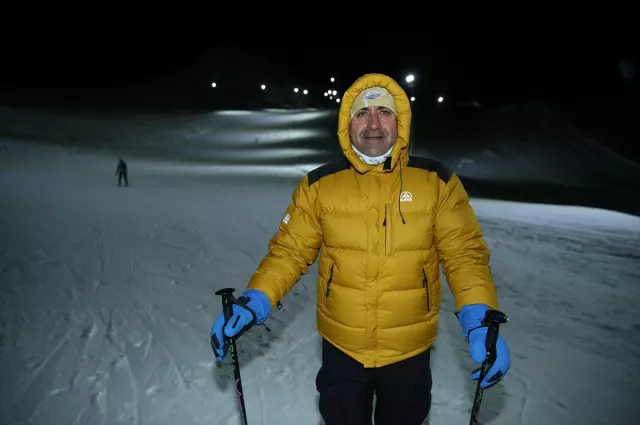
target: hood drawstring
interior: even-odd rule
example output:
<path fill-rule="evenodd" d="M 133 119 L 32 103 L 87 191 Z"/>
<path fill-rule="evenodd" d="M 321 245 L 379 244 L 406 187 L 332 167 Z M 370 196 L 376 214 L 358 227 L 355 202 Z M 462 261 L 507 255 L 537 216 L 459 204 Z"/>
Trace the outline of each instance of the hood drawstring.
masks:
<path fill-rule="evenodd" d="M 403 224 L 407 224 L 403 216 L 401 208 L 401 202 L 400 202 L 402 194 L 403 184 L 402 158 L 399 158 L 400 174 L 400 188 L 398 200 L 399 211 L 402 221 Z"/>
<path fill-rule="evenodd" d="M 398 203 L 399 211 L 402 221 L 403 224 L 407 224 L 402 213 L 401 206 L 401 200 L 403 185 L 402 163 L 402 159 L 400 158 L 399 157 L 400 177 L 400 189 L 398 199 Z M 387 170 L 391 170 L 391 165 L 392 159 L 390 155 L 386 160 L 385 160 L 383 169 Z M 386 218 L 385 221 L 386 223 Z"/>

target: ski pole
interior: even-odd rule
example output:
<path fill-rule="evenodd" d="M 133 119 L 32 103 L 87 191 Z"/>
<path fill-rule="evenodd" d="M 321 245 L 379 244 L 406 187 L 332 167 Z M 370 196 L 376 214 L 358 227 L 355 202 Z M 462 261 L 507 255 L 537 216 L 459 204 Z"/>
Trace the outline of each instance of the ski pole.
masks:
<path fill-rule="evenodd" d="M 236 337 L 228 338 L 223 333 L 224 339 L 223 353 L 229 350 L 232 360 L 236 390 L 236 394 L 241 408 L 243 423 L 244 425 L 248 425 L 241 379 L 240 370 L 236 346 Z M 216 291 L 215 295 L 220 295 L 222 298 L 223 313 L 225 318 L 225 324 L 228 322 L 233 314 L 233 305 L 236 301 L 236 298 L 231 294 L 236 290 L 233 288 L 225 288 Z"/>
<path fill-rule="evenodd" d="M 495 361 L 497 356 L 496 347 L 500 324 L 507 323 L 508 319 L 505 313 L 495 310 L 488 310 L 483 321 L 483 325 L 488 326 L 487 336 L 485 342 L 486 352 L 486 356 L 481 366 L 481 370 L 474 399 L 469 425 L 478 425 L 478 417 L 480 406 L 483 396 L 484 391 L 481 387 L 480 384 Z"/>

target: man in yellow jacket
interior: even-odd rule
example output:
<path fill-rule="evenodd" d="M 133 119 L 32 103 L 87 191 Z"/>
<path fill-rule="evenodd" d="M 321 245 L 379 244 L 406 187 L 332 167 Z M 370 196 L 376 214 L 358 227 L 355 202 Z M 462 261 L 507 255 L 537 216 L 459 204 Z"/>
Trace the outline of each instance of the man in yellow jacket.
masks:
<path fill-rule="evenodd" d="M 317 328 L 323 339 L 322 364 L 316 382 L 320 397 L 320 411 L 327 424 L 370 425 L 373 412 L 373 393 L 376 397 L 375 425 L 402 424 L 421 424 L 430 411 L 432 382 L 429 362 L 430 348 L 436 338 L 442 291 L 439 269 L 441 263 L 455 301 L 457 315 L 473 359 L 480 364 L 485 357 L 486 326 L 481 325 L 486 310 L 499 308 L 489 265 L 490 254 L 466 192 L 457 176 L 437 161 L 408 156 L 411 105 L 403 89 L 389 76 L 369 73 L 358 79 L 343 95 L 339 116 L 338 137 L 346 161 L 325 165 L 308 173 L 299 183 L 266 255 L 234 308 L 234 315 L 227 322 L 221 314 L 212 327 L 211 338 L 219 359 L 224 358 L 223 339 L 239 335 L 254 324 L 262 324 L 319 255 L 317 290 Z M 486 388 L 498 382 L 510 367 L 509 348 L 500 336 L 497 345 L 498 358 L 481 385 Z M 470 375 L 478 380 L 478 370 Z"/>

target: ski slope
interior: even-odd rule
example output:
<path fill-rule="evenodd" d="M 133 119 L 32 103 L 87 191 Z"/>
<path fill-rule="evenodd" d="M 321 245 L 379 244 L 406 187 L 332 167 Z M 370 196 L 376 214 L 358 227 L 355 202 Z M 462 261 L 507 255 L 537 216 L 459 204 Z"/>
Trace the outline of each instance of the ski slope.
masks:
<path fill-rule="evenodd" d="M 234 158 L 216 166 L 143 155 L 140 149 L 129 163 L 131 188 L 116 188 L 116 156 L 102 146 L 94 151 L 4 139 L 0 157 L 0 424 L 240 424 L 230 361 L 216 362 L 208 341 L 209 329 L 222 308 L 215 290 L 230 286 L 242 290 L 259 263 L 289 201 L 294 186 L 316 157 L 308 155 L 308 164 L 234 165 Z M 640 320 L 636 314 L 640 299 L 640 218 L 604 210 L 472 199 L 493 254 L 492 268 L 503 309 L 511 320 L 500 329 L 512 349 L 512 368 L 501 384 L 486 392 L 480 414 L 483 425 L 602 424 L 635 423 L 640 414 Z M 238 341 L 249 424 L 320 424 L 314 378 L 320 365 L 320 341 L 315 324 L 315 282 L 317 270 L 314 264 L 268 321 L 271 333 L 257 326 Z M 439 335 L 432 356 L 434 387 L 429 425 L 467 423 L 475 386 L 466 374 L 477 366 L 471 360 L 453 312 L 453 300 L 445 288 Z"/>

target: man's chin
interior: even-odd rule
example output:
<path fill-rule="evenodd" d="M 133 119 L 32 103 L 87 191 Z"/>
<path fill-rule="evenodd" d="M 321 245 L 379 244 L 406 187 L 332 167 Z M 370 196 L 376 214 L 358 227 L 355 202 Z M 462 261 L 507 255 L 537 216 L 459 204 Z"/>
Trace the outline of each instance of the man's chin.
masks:
<path fill-rule="evenodd" d="M 366 155 L 370 157 L 377 157 L 383 155 L 385 152 L 386 154 L 387 149 L 383 150 L 384 151 L 377 150 L 365 152 L 362 152 Z"/>
<path fill-rule="evenodd" d="M 367 140 L 361 150 L 364 153 L 369 156 L 379 156 L 385 153 L 390 147 L 387 142 L 383 140 L 381 141 L 373 141 Z"/>
<path fill-rule="evenodd" d="M 366 153 L 366 155 L 374 157 L 383 155 L 384 154 L 390 149 L 390 146 L 386 146 L 384 147 L 368 149 L 368 153 Z"/>

